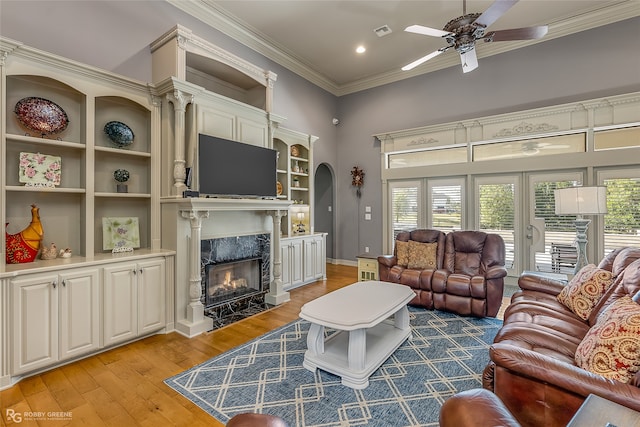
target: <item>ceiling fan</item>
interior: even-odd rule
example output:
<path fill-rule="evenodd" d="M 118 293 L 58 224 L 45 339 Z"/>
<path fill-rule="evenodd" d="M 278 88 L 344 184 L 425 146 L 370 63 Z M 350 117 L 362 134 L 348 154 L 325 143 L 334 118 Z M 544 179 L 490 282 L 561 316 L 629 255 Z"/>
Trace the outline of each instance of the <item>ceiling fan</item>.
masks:
<path fill-rule="evenodd" d="M 465 73 L 477 68 L 478 64 L 475 48 L 476 41 L 481 40 L 487 42 L 500 41 L 529 40 L 541 38 L 548 32 L 548 25 L 495 31 L 485 33 L 485 30 L 520 0 L 496 0 L 484 13 L 466 13 L 466 0 L 463 0 L 463 15 L 448 22 L 442 30 L 435 29 L 419 25 L 410 25 L 404 31 L 418 34 L 444 38 L 449 44 L 401 68 L 406 72 L 450 49 L 453 48 L 460 54 L 463 71 Z"/>

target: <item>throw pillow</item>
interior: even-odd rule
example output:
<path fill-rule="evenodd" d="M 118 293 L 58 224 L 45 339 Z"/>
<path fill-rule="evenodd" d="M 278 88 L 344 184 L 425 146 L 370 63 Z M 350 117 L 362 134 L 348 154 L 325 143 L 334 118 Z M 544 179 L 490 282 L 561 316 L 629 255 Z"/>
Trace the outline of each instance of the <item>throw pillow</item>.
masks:
<path fill-rule="evenodd" d="M 396 241 L 396 250 L 397 264 L 401 266 L 406 268 L 408 264 L 408 242 L 398 241 Z"/>
<path fill-rule="evenodd" d="M 591 311 L 599 300 L 613 283 L 613 277 L 610 271 L 597 268 L 594 264 L 589 264 L 581 269 L 572 279 L 569 283 L 557 296 L 557 300 L 568 308 L 582 319 L 587 320 Z"/>
<path fill-rule="evenodd" d="M 640 369 L 640 306 L 627 295 L 617 300 L 599 316 L 596 323 L 587 333 L 577 348 L 575 358 L 577 366 L 610 379 L 628 383 Z"/>
<path fill-rule="evenodd" d="M 413 241 L 409 241 L 408 250 L 408 268 L 413 269 L 437 269 L 436 260 L 437 243 L 422 243 Z"/>

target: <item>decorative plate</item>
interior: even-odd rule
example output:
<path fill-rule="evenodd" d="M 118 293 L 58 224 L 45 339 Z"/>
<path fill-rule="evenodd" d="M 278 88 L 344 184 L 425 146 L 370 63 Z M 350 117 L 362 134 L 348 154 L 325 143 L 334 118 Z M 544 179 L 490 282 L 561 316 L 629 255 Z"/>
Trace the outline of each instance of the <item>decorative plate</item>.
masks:
<path fill-rule="evenodd" d="M 14 111 L 20 123 L 30 130 L 38 132 L 42 136 L 49 134 L 56 134 L 65 130 L 69 124 L 69 120 L 65 111 L 57 104 L 47 99 L 36 97 L 27 97 L 18 101 L 14 107 Z"/>
<path fill-rule="evenodd" d="M 291 151 L 291 155 L 295 157 L 299 156 L 299 150 L 297 145 L 292 145 L 290 151 Z"/>
<path fill-rule="evenodd" d="M 278 196 L 282 194 L 283 190 L 283 188 L 282 184 L 278 181 L 276 182 L 277 194 Z"/>
<path fill-rule="evenodd" d="M 42 186 L 53 187 L 61 184 L 61 157 L 35 153 L 21 152 L 19 159 L 19 182 L 23 183 L 27 186 Z"/>
<path fill-rule="evenodd" d="M 137 217 L 102 217 L 103 233 L 103 250 L 112 250 L 115 248 L 140 248 L 139 222 Z"/>
<path fill-rule="evenodd" d="M 118 121 L 111 121 L 106 123 L 104 127 L 104 131 L 112 142 L 119 147 L 124 147 L 132 144 L 134 139 L 134 134 L 130 127 L 123 123 Z"/>

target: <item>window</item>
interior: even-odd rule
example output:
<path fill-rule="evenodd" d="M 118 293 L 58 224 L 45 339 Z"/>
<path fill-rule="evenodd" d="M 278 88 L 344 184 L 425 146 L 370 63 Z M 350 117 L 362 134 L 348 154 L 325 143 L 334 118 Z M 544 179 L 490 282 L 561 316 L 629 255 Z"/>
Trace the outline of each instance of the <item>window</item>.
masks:
<path fill-rule="evenodd" d="M 594 132 L 594 149 L 597 151 L 610 149 L 634 147 L 640 147 L 640 127 L 630 127 L 624 128 L 598 131 Z"/>
<path fill-rule="evenodd" d="M 431 227 L 445 232 L 462 229 L 462 215 L 463 209 L 462 196 L 462 183 L 436 181 L 429 181 L 430 222 Z"/>
<path fill-rule="evenodd" d="M 394 242 L 397 235 L 400 231 L 414 229 L 419 227 L 419 222 L 420 190 L 421 186 L 419 181 L 409 181 L 407 182 L 395 182 L 390 184 L 391 212 L 392 232 L 391 241 Z"/>
<path fill-rule="evenodd" d="M 540 180 L 533 183 L 533 189 L 534 217 L 543 219 L 545 226 L 544 233 L 546 245 L 544 253 L 536 252 L 535 257 L 535 267 L 537 271 L 564 273 L 572 273 L 575 259 L 573 263 L 564 261 L 567 257 L 564 252 L 572 250 L 576 236 L 576 231 L 574 223 L 576 215 L 555 215 L 555 203 L 554 190 L 582 185 L 581 181 L 575 180 L 558 180 L 553 181 Z M 562 262 L 559 262 L 558 255 L 562 255 Z"/>
<path fill-rule="evenodd" d="M 611 178 L 602 180 L 607 189 L 607 213 L 604 217 L 604 245 L 605 253 L 609 253 L 612 249 L 624 246 L 640 246 L 640 178 Z"/>
<path fill-rule="evenodd" d="M 555 155 L 556 154 L 586 152 L 586 134 L 583 132 L 574 134 L 515 141 L 501 142 L 475 145 L 473 148 L 473 160 L 478 161 L 515 158 Z"/>
<path fill-rule="evenodd" d="M 485 184 L 478 184 L 478 207 L 479 215 L 478 219 L 479 223 L 479 230 L 489 233 L 495 233 L 500 235 L 504 239 L 506 250 L 505 267 L 509 269 L 514 267 L 516 201 L 515 200 L 515 183 L 507 183 Z"/>

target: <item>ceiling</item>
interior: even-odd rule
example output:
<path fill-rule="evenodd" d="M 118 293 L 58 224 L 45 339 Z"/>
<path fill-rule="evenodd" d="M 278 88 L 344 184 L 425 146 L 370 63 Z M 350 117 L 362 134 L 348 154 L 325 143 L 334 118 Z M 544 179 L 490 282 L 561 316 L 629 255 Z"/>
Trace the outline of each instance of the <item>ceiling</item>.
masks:
<path fill-rule="evenodd" d="M 440 38 L 408 33 L 402 30 L 413 23 L 441 30 L 448 21 L 463 14 L 463 0 L 393 0 L 377 1 L 355 0 L 166 0 L 170 3 L 334 94 L 339 96 L 452 66 L 460 66 L 459 54 L 451 50 L 410 71 L 400 71 L 402 66 L 447 45 L 446 41 Z M 630 18 L 640 15 L 640 0 L 520 0 L 490 27 L 489 31 L 549 24 L 549 32 L 543 39 L 532 41 L 477 43 L 476 48 L 480 68 L 485 57 Z M 466 13 L 483 12 L 492 4 L 493 0 L 467 0 Z M 373 30 L 386 25 L 392 32 L 380 38 Z M 361 44 L 368 50 L 363 54 L 356 54 L 355 50 Z"/>

